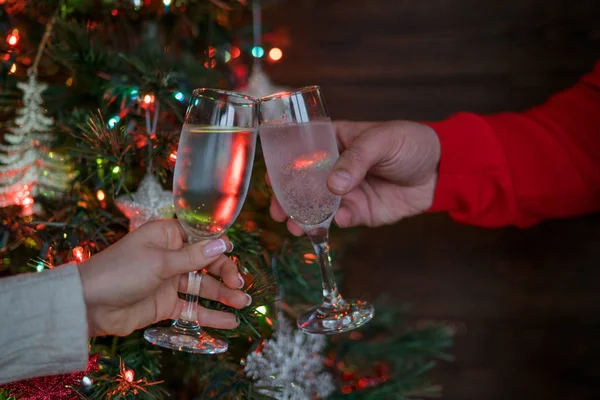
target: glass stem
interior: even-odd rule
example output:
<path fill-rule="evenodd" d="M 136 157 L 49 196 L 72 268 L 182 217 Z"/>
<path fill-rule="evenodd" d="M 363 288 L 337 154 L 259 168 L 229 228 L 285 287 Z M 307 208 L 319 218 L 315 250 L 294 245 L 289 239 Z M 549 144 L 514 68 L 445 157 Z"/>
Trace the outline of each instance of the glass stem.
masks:
<path fill-rule="evenodd" d="M 346 305 L 345 301 L 339 293 L 334 277 L 333 270 L 331 264 L 331 258 L 329 253 L 328 228 L 317 228 L 310 231 L 308 234 L 319 262 L 322 276 L 323 298 L 321 308 L 329 310 L 337 310 L 344 309 Z"/>
<path fill-rule="evenodd" d="M 200 332 L 201 329 L 197 319 L 197 312 L 200 289 L 201 277 L 197 272 L 190 272 L 188 280 L 188 289 L 185 298 L 185 303 L 179 318 L 173 326 L 173 328 L 182 332 L 183 333 L 191 331 Z"/>

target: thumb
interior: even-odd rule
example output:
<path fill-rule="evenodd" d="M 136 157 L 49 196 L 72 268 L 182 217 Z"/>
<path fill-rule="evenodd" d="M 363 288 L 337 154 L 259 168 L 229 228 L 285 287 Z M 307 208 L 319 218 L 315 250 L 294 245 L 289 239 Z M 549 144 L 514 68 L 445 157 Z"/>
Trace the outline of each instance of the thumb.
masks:
<path fill-rule="evenodd" d="M 327 185 L 332 192 L 339 195 L 343 195 L 348 193 L 358 186 L 364 179 L 367 173 L 371 168 L 384 159 L 388 151 L 388 144 L 374 131 L 367 131 L 362 134 L 357 136 L 353 142 L 342 152 L 327 180 Z"/>

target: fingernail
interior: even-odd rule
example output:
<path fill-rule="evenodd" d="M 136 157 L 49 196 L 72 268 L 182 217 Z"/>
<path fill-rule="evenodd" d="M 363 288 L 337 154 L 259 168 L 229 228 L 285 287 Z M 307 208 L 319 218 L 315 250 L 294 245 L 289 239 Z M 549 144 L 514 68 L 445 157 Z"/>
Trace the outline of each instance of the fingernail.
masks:
<path fill-rule="evenodd" d="M 252 303 L 252 298 L 249 294 L 245 293 L 246 297 L 247 295 L 248 300 L 246 306 L 247 307 L 251 305 Z"/>
<path fill-rule="evenodd" d="M 352 177 L 347 171 L 343 170 L 336 170 L 329 179 L 329 185 L 334 189 L 341 191 L 345 191 L 351 186 L 352 182 Z"/>
<path fill-rule="evenodd" d="M 224 240 L 222 239 L 216 239 L 206 244 L 203 249 L 203 252 L 206 257 L 212 257 L 223 253 L 226 249 L 226 244 Z"/>
<path fill-rule="evenodd" d="M 232 252 L 234 248 L 234 245 L 231 241 L 230 244 L 230 248 L 226 250 L 227 253 L 231 253 Z"/>
<path fill-rule="evenodd" d="M 245 282 L 241 274 L 239 273 L 238 272 L 238 276 L 240 280 L 240 286 L 238 288 L 240 289 L 244 287 L 245 283 Z"/>

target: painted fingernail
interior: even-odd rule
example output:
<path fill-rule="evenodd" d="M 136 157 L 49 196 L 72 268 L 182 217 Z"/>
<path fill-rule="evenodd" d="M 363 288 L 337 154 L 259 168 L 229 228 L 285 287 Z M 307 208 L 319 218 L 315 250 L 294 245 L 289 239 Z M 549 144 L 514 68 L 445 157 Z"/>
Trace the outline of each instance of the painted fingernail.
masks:
<path fill-rule="evenodd" d="M 337 170 L 329 177 L 329 185 L 334 189 L 341 191 L 347 190 L 351 186 L 352 182 L 352 177 L 347 171 L 343 170 Z"/>
<path fill-rule="evenodd" d="M 228 253 L 231 253 L 232 252 L 234 248 L 234 244 L 232 242 L 228 243 L 230 244 L 229 248 L 225 251 Z"/>
<path fill-rule="evenodd" d="M 249 294 L 245 293 L 246 297 L 247 295 L 248 300 L 246 306 L 247 307 L 251 305 L 252 303 L 252 298 Z"/>
<path fill-rule="evenodd" d="M 204 255 L 207 257 L 212 257 L 221 254 L 225 251 L 227 247 L 225 241 L 222 239 L 216 239 L 204 245 L 203 250 Z"/>
<path fill-rule="evenodd" d="M 240 280 L 240 286 L 238 288 L 240 289 L 244 287 L 245 283 L 245 282 L 241 274 L 239 273 L 238 272 L 238 276 Z"/>

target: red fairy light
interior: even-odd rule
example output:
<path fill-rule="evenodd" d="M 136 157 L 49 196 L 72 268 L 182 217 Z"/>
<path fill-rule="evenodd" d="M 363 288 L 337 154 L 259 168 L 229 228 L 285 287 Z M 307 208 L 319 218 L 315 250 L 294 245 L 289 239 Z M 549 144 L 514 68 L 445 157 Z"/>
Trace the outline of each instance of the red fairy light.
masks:
<path fill-rule="evenodd" d="M 123 372 L 123 377 L 128 383 L 132 383 L 134 380 L 134 374 L 133 370 L 129 369 L 128 369 Z"/>
<path fill-rule="evenodd" d="M 89 258 L 89 253 L 86 252 L 83 247 L 79 246 L 78 246 L 72 249 L 72 258 L 76 263 L 80 263 L 84 261 L 88 258 Z"/>
<path fill-rule="evenodd" d="M 307 264 L 312 264 L 317 260 L 317 256 L 315 254 L 311 253 L 307 253 L 305 254 L 304 255 L 304 262 Z"/>
<path fill-rule="evenodd" d="M 175 151 L 173 152 L 169 155 L 169 159 L 174 162 L 177 160 L 177 152 Z"/>
<path fill-rule="evenodd" d="M 16 46 L 18 43 L 20 39 L 19 33 L 18 29 L 13 29 L 13 31 L 7 37 L 7 43 L 11 46 Z"/>

